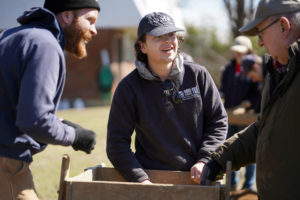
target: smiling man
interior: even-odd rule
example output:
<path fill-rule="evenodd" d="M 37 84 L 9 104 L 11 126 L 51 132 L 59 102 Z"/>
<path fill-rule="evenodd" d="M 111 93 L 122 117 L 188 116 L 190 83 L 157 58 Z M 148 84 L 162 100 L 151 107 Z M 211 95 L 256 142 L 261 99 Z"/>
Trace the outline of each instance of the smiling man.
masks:
<path fill-rule="evenodd" d="M 299 177 L 298 173 L 300 166 L 300 147 L 299 149 L 300 137 L 299 125 L 300 123 L 300 108 L 299 104 L 300 100 L 300 43 L 299 39 L 300 33 L 300 0 L 261 0 L 258 5 L 254 19 L 239 30 L 246 35 L 258 35 L 259 39 L 259 45 L 264 46 L 270 55 L 264 63 L 267 71 L 264 82 L 264 87 L 262 93 L 261 109 L 260 116 L 257 121 L 238 133 L 231 137 L 212 154 L 212 161 L 208 162 L 203 171 L 202 183 L 206 184 L 214 180 L 219 173 L 225 170 L 226 161 L 230 160 L 234 169 L 256 162 L 257 167 L 256 182 L 260 200 L 289 200 L 300 199 L 299 187 L 294 187 L 299 185 Z"/>
<path fill-rule="evenodd" d="M 136 56 L 136 69 L 120 82 L 115 92 L 108 121 L 107 150 L 108 157 L 116 169 L 129 181 L 145 183 L 152 183 L 144 169 L 177 170 L 190 171 L 192 180 L 199 183 L 202 168 L 207 161 L 211 153 L 225 138 L 227 131 L 227 116 L 216 87 L 210 75 L 204 67 L 192 62 L 184 61 L 183 57 L 179 52 L 179 43 L 184 40 L 177 32 L 182 30 L 175 26 L 173 19 L 168 14 L 155 12 L 144 16 L 138 26 L 138 38 L 135 44 Z M 135 144 L 135 153 L 130 149 L 131 139 L 134 129 L 136 133 Z"/>
<path fill-rule="evenodd" d="M 23 200 L 27 199 L 34 200 L 38 199 L 34 187 L 32 176 L 29 165 L 32 161 L 32 156 L 41 151 L 49 144 L 72 146 L 74 150 L 79 150 L 89 153 L 93 150 L 95 143 L 95 133 L 80 126 L 66 120 L 61 121 L 55 114 L 63 91 L 66 75 L 64 49 L 79 58 L 86 57 L 86 45 L 97 32 L 95 25 L 100 9 L 97 0 L 46 0 L 43 8 L 34 7 L 18 18 L 20 26 L 6 30 L 0 35 L 0 200 L 9 199 L 16 199 Z"/>

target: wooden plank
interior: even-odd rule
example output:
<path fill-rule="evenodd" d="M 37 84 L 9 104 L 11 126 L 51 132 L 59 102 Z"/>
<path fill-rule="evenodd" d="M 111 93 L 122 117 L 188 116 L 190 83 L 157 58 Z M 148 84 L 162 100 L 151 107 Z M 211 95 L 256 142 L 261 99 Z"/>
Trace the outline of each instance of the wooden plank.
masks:
<path fill-rule="evenodd" d="M 94 171 L 92 170 L 88 170 L 86 171 L 85 171 L 82 173 L 74 177 L 66 179 L 69 181 L 93 181 L 95 176 Z"/>
<path fill-rule="evenodd" d="M 159 170 L 145 170 L 149 177 L 152 183 L 171 184 L 183 184 L 196 185 L 196 183 L 191 180 L 190 177 L 190 172 L 177 171 Z M 93 180 L 109 181 L 118 181 L 125 182 L 125 179 L 113 168 L 100 168 L 100 167 L 94 169 L 96 177 L 95 176 Z"/>
<path fill-rule="evenodd" d="M 201 199 L 206 200 L 220 200 L 220 187 L 211 186 L 189 185 L 156 184 L 149 185 L 137 183 L 119 182 L 96 181 L 92 182 L 79 182 L 67 182 L 67 191 L 68 189 L 67 199 L 78 200 L 90 200 L 94 199 L 103 200 L 111 200 L 115 199 L 120 200 L 180 200 L 182 199 L 187 200 Z"/>
<path fill-rule="evenodd" d="M 225 200 L 230 200 L 230 196 L 231 182 L 232 165 L 231 161 L 227 161 L 226 164 L 226 178 L 225 193 Z"/>
<path fill-rule="evenodd" d="M 116 199 L 121 200 L 137 200 L 141 199 L 146 200 L 178 200 L 182 199 L 187 200 L 193 199 L 214 200 L 225 200 L 225 188 L 219 185 L 215 186 L 203 186 L 197 185 L 192 181 L 190 179 L 190 172 L 159 170 L 145 170 L 154 184 L 150 185 L 142 184 L 138 183 L 126 182 L 122 176 L 113 168 L 105 168 L 97 166 L 74 177 L 65 179 L 65 200 L 89 200 L 91 199 L 108 200 Z"/>
<path fill-rule="evenodd" d="M 233 113 L 231 109 L 227 109 L 228 120 L 228 124 L 233 125 L 243 125 L 247 126 L 256 121 L 257 121 L 258 114 L 254 113 L 251 113 L 247 112 L 243 114 L 237 114 L 239 115 L 233 114 Z"/>
<path fill-rule="evenodd" d="M 63 155 L 62 160 L 61 172 L 60 176 L 59 189 L 57 192 L 58 192 L 58 200 L 63 200 L 65 199 L 66 185 L 66 180 L 69 176 L 70 159 L 68 155 L 64 154 L 66 155 Z"/>

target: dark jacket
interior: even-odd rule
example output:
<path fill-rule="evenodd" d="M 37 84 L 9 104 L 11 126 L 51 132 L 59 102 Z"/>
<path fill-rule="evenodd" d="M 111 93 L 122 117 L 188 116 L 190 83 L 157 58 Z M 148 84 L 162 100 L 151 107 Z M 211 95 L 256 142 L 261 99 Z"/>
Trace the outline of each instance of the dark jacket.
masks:
<path fill-rule="evenodd" d="M 63 50 L 64 44 L 64 35 L 54 15 L 48 11 L 42 8 L 34 8 L 17 19 L 21 26 L 6 30 L 0 36 L 0 156 L 3 156 L 26 161 L 31 163 L 33 154 L 38 152 L 45 148 L 46 144 L 70 145 L 74 142 L 75 132 L 73 128 L 61 123 L 55 113 L 64 87 L 66 70 Z"/>
<path fill-rule="evenodd" d="M 249 100 L 253 106 L 252 107 L 253 110 L 259 111 L 259 107 L 258 102 L 260 102 L 260 92 L 258 88 L 258 83 L 254 83 L 249 79 L 241 72 L 240 74 L 236 74 L 235 71 L 236 60 L 232 59 L 229 64 L 226 65 L 223 72 L 222 71 L 221 82 L 221 86 L 220 90 L 221 94 L 224 99 L 224 105 L 226 109 L 228 108 L 232 108 L 239 105 L 242 101 L 247 100 Z"/>
<path fill-rule="evenodd" d="M 178 170 L 189 171 L 192 166 L 198 161 L 206 162 L 209 158 L 211 154 L 221 142 L 225 139 L 227 130 L 227 115 L 220 99 L 219 93 L 211 77 L 205 68 L 197 64 L 185 61 L 178 73 L 174 77 L 170 77 L 174 82 L 178 95 L 182 98 L 182 103 L 176 103 L 172 100 L 172 96 L 165 95 L 164 83 L 150 73 L 146 67 L 142 67 L 138 64 L 136 69 L 121 81 L 116 90 L 114 95 L 108 122 L 107 149 L 107 153 L 110 160 L 116 169 L 129 181 L 141 181 L 149 178 L 143 169 Z M 130 147 L 132 134 L 136 131 L 135 144 L 136 153 L 133 153 Z"/>
<path fill-rule="evenodd" d="M 242 73 L 238 74 L 235 73 L 235 69 L 236 61 L 235 59 L 232 59 L 225 67 L 221 77 L 221 86 L 220 90 L 221 94 L 224 99 L 224 104 L 225 108 L 232 108 L 239 105 L 244 99 L 245 101 L 247 96 L 247 92 L 249 89 L 250 83 L 251 83 L 249 79 L 246 79 L 243 75 L 242 77 Z"/>
<path fill-rule="evenodd" d="M 299 104 L 300 100 L 300 57 L 299 42 L 295 42 L 289 49 L 289 63 L 287 67 L 287 73 L 282 77 L 275 71 L 271 59 L 268 63 L 269 71 L 265 78 L 265 83 L 262 94 L 261 111 L 259 120 L 251 125 L 246 129 L 227 140 L 212 156 L 218 162 L 225 168 L 225 164 L 227 160 L 232 160 L 234 170 L 250 163 L 256 162 L 257 180 L 257 186 L 259 195 L 261 200 L 289 200 L 300 199 L 300 195 L 298 187 L 299 183 L 299 177 L 298 172 L 300 168 L 300 150 L 299 146 L 300 142 L 300 133 L 299 129 L 300 119 L 300 108 Z"/>

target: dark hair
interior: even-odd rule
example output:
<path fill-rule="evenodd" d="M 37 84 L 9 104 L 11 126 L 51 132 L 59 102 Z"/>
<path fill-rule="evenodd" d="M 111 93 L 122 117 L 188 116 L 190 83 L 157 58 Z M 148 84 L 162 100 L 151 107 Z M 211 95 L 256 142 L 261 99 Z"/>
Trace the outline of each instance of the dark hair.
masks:
<path fill-rule="evenodd" d="M 148 60 L 147 55 L 142 52 L 140 48 L 140 42 L 141 42 L 145 43 L 146 39 L 146 34 L 142 34 L 136 41 L 134 45 L 135 51 L 136 59 L 147 64 L 148 62 Z M 183 36 L 177 34 L 176 37 L 177 35 L 178 44 L 179 44 L 183 43 L 184 39 Z M 180 48 L 178 48 L 178 53 L 180 52 Z"/>

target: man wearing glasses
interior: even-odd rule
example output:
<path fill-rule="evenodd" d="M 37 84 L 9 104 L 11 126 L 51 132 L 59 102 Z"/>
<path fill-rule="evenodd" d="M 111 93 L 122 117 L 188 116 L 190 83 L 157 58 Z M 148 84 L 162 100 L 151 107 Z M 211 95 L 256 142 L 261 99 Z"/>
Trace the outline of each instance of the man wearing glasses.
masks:
<path fill-rule="evenodd" d="M 165 13 L 155 12 L 147 15 L 141 19 L 138 29 L 138 38 L 135 44 L 136 55 L 137 59 L 135 63 L 136 69 L 120 82 L 113 97 L 108 124 L 107 147 L 107 155 L 114 166 L 126 180 L 135 182 L 152 183 L 144 169 L 175 170 L 190 171 L 192 180 L 199 183 L 203 166 L 208 161 L 211 153 L 224 141 L 227 131 L 227 116 L 218 91 L 211 77 L 205 68 L 195 63 L 184 60 L 183 56 L 179 54 L 179 44 L 183 39 L 177 32 L 182 30 L 175 26 L 173 19 Z M 135 144 L 135 153 L 130 149 L 132 134 L 136 131 Z"/>
<path fill-rule="evenodd" d="M 227 140 L 212 155 L 212 160 L 208 162 L 203 171 L 201 183 L 208 184 L 216 179 L 214 178 L 225 170 L 226 161 L 230 160 L 234 170 L 251 163 L 256 162 L 257 168 L 257 176 L 256 180 L 259 196 L 261 200 L 288 199 L 300 199 L 299 187 L 299 177 L 298 172 L 300 168 L 300 132 L 299 128 L 300 120 L 300 108 L 299 104 L 300 100 L 300 49 L 299 37 L 300 35 L 300 0 L 261 0 L 258 5 L 254 19 L 239 30 L 246 35 L 258 35 L 259 39 L 259 45 L 264 46 L 270 55 L 266 60 L 265 65 L 268 71 L 265 79 L 264 88 L 262 94 L 261 111 L 259 119 L 248 127 Z"/>

